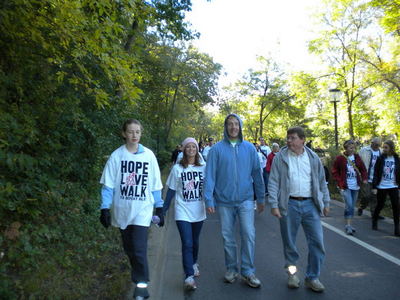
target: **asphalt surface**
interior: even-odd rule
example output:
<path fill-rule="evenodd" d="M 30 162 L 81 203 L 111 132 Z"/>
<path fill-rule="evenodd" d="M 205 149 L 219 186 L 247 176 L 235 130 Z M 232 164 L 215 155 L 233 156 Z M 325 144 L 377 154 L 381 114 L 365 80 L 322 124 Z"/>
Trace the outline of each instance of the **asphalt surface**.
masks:
<path fill-rule="evenodd" d="M 354 218 L 353 224 L 357 231 L 353 237 L 344 235 L 343 204 L 333 200 L 329 217 L 323 218 L 326 257 L 320 279 L 326 289 L 324 293 L 315 293 L 304 287 L 304 273 L 307 263 L 307 246 L 303 231 L 299 230 L 297 245 L 301 257 L 298 265 L 301 284 L 299 289 L 291 290 L 286 287 L 287 275 L 283 267 L 284 263 L 278 220 L 270 214 L 269 207 L 255 218 L 256 230 L 256 252 L 255 256 L 256 274 L 262 283 L 261 288 L 255 289 L 248 286 L 240 279 L 231 284 L 222 281 L 225 272 L 223 247 L 218 214 L 209 215 L 201 232 L 199 260 L 201 276 L 196 279 L 198 289 L 193 292 L 185 292 L 183 288 L 184 275 L 181 260 L 180 237 L 173 218 L 173 209 L 170 209 L 165 228 L 152 227 L 149 244 L 149 257 L 151 273 L 150 293 L 152 299 L 168 300 L 193 299 L 209 300 L 262 299 L 354 299 L 371 300 L 378 299 L 391 300 L 400 299 L 400 238 L 393 237 L 393 222 L 389 219 L 379 222 L 379 231 L 371 231 L 371 217 L 366 214 Z"/>

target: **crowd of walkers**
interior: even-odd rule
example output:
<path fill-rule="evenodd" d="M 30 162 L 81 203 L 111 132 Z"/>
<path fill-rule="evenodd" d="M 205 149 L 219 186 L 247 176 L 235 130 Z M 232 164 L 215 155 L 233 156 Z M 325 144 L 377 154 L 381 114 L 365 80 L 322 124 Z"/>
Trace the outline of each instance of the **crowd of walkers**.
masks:
<path fill-rule="evenodd" d="M 162 200 L 162 181 L 156 157 L 151 150 L 139 143 L 144 129 L 138 120 L 129 119 L 122 125 L 122 133 L 125 143 L 113 152 L 107 162 L 100 181 L 102 185 L 101 196 L 102 200 L 100 221 L 104 227 L 115 226 L 120 230 L 124 250 L 131 264 L 131 278 L 135 286 L 134 299 L 145 299 L 149 297 L 148 289 L 149 275 L 147 256 L 147 246 L 148 230 L 152 221 L 162 227 L 173 199 L 175 199 L 174 216 L 181 240 L 182 261 L 184 274 L 183 284 L 186 290 L 196 290 L 196 277 L 200 275 L 200 267 L 198 261 L 200 234 L 206 215 L 218 212 L 224 249 L 226 270 L 223 278 L 226 283 L 233 283 L 239 276 L 252 288 L 260 288 L 261 282 L 256 276 L 254 260 L 255 248 L 255 237 L 254 214 L 264 212 L 266 199 L 271 207 L 271 214 L 279 220 L 285 268 L 288 275 L 287 287 L 299 288 L 301 282 L 298 275 L 297 262 L 300 255 L 296 245 L 296 238 L 300 224 L 304 230 L 308 246 L 308 259 L 304 285 L 315 292 L 323 292 L 325 288 L 319 278 L 325 255 L 321 217 L 329 215 L 330 197 L 327 183 L 329 176 L 329 171 L 320 158 L 311 148 L 311 143 L 306 144 L 306 136 L 303 127 L 294 127 L 287 129 L 286 146 L 281 148 L 277 143 L 272 143 L 272 151 L 261 136 L 258 144 L 252 144 L 243 139 L 243 122 L 237 114 L 229 114 L 224 121 L 223 139 L 216 143 L 210 137 L 205 145 L 188 136 L 173 152 L 171 158 L 172 166 L 166 183 L 167 187 L 165 201 Z M 331 172 L 345 203 L 345 232 L 351 236 L 356 231 L 352 223 L 356 202 L 360 191 L 360 205 L 357 212 L 360 216 L 369 205 L 372 212 L 372 229 L 377 230 L 379 217 L 387 196 L 391 199 L 395 227 L 394 234 L 399 237 L 399 208 L 400 162 L 393 143 L 390 139 L 383 143 L 382 152 L 380 139 L 375 138 L 357 154 L 355 141 L 349 140 L 344 142 L 344 152 L 335 159 Z M 240 228 L 240 252 L 238 248 L 235 228 L 236 221 Z"/>

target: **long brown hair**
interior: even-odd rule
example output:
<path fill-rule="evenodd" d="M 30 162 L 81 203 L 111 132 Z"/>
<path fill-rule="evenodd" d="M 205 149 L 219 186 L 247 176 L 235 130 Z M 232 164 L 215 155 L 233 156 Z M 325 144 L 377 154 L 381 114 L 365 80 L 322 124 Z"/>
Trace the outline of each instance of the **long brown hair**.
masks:
<path fill-rule="evenodd" d="M 183 152 L 183 157 L 179 163 L 183 168 L 187 168 L 189 164 L 189 159 L 186 154 L 185 149 L 184 147 Z M 200 162 L 200 157 L 198 148 L 196 146 L 197 151 L 195 156 L 195 160 L 194 165 L 197 166 L 201 166 L 202 164 Z"/>
<path fill-rule="evenodd" d="M 389 146 L 389 151 L 388 155 L 396 155 L 395 146 L 394 142 L 391 140 L 387 140 L 383 143 Z"/>

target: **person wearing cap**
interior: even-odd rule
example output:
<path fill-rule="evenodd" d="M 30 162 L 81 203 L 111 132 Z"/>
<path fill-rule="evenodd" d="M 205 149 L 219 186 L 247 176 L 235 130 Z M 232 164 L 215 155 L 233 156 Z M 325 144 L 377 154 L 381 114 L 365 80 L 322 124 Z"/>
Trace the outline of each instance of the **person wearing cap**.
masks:
<path fill-rule="evenodd" d="M 239 116 L 235 114 L 229 114 L 224 121 L 224 139 L 215 144 L 211 149 L 208 155 L 205 178 L 204 197 L 208 213 L 214 213 L 218 209 L 224 246 L 226 272 L 224 278 L 225 282 L 233 283 L 239 275 L 238 259 L 235 228 L 236 218 L 239 222 L 241 239 L 240 264 L 240 272 L 244 280 L 250 287 L 257 288 L 261 286 L 261 282 L 255 275 L 254 255 L 255 249 L 254 202 L 254 190 L 256 195 L 258 212 L 261 213 L 264 209 L 265 189 L 259 159 L 255 147 L 250 142 L 244 141 L 242 131 L 242 122 Z"/>
<path fill-rule="evenodd" d="M 208 156 L 210 150 L 214 143 L 214 141 L 212 137 L 211 137 L 209 138 L 208 139 L 208 144 L 203 150 L 202 154 L 204 159 L 207 160 L 207 156 Z"/>
<path fill-rule="evenodd" d="M 363 213 L 363 211 L 369 204 L 370 210 L 372 215 L 377 203 L 377 199 L 376 194 L 372 194 L 372 183 L 374 175 L 374 167 L 377 160 L 381 153 L 380 146 L 381 148 L 381 139 L 378 137 L 376 137 L 371 140 L 371 144 L 367 146 L 360 149 L 359 154 L 367 170 L 368 174 L 368 184 L 361 185 L 360 194 L 360 201 L 358 210 L 358 214 L 360 217 Z"/>
<path fill-rule="evenodd" d="M 328 216 L 330 203 L 330 195 L 326 184 L 324 168 L 317 154 L 304 145 L 306 137 L 303 127 L 292 127 L 287 130 L 286 146 L 281 149 L 274 158 L 272 165 L 268 183 L 268 189 L 269 193 L 268 200 L 271 205 L 271 214 L 279 219 L 286 268 L 288 275 L 287 284 L 289 288 L 299 288 L 301 282 L 298 276 L 297 264 L 299 253 L 295 243 L 299 227 L 302 226 L 307 240 L 308 248 L 308 263 L 305 275 L 305 286 L 316 292 L 323 292 L 325 288 L 319 279 L 321 269 L 325 256 L 321 215 Z"/>
<path fill-rule="evenodd" d="M 144 299 L 150 297 L 147 288 L 149 280 L 149 272 L 147 256 L 147 249 L 148 231 L 151 223 L 154 206 L 156 215 L 160 219 L 159 226 L 163 226 L 164 221 L 163 208 L 163 201 L 161 197 L 162 184 L 160 171 L 157 160 L 153 152 L 140 143 L 143 130 L 140 120 L 130 119 L 125 121 L 122 127 L 122 135 L 125 140 L 125 144 L 116 149 L 110 156 L 104 168 L 100 181 L 102 185 L 101 194 L 101 208 L 100 222 L 106 228 L 113 226 L 119 228 L 124 250 L 128 257 L 131 265 L 131 279 L 135 286 L 134 299 Z"/>
<path fill-rule="evenodd" d="M 205 206 L 203 199 L 203 185 L 205 169 L 205 161 L 200 159 L 198 144 L 194 138 L 188 137 L 182 142 L 183 156 L 179 163 L 175 164 L 170 173 L 167 180 L 168 189 L 163 208 L 164 214 L 168 211 L 171 201 L 175 196 L 175 218 L 182 244 L 182 261 L 185 275 L 184 284 L 185 289 L 194 290 L 197 288 L 194 277 L 200 276 L 198 261 L 199 243 L 199 238 L 203 222 L 206 218 Z"/>

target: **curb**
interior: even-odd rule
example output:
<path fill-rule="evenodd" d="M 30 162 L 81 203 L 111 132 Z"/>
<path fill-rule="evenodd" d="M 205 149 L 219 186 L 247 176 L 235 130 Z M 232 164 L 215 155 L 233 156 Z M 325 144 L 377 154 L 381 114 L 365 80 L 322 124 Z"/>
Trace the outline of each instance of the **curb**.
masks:
<path fill-rule="evenodd" d="M 161 299 L 162 290 L 161 285 L 164 279 L 164 268 L 165 264 L 166 252 L 167 248 L 165 247 L 166 243 L 167 232 L 168 228 L 172 225 L 173 221 L 171 216 L 174 214 L 169 213 L 165 218 L 165 222 L 164 227 L 159 227 L 156 225 L 152 224 L 149 229 L 148 246 L 147 257 L 148 255 L 148 263 L 149 267 L 150 281 L 148 287 L 150 299 Z M 129 289 L 124 299 L 133 299 L 134 288 L 134 284 L 130 283 Z M 174 210 L 172 203 L 170 209 Z"/>

